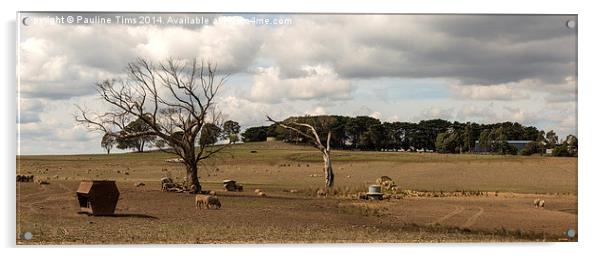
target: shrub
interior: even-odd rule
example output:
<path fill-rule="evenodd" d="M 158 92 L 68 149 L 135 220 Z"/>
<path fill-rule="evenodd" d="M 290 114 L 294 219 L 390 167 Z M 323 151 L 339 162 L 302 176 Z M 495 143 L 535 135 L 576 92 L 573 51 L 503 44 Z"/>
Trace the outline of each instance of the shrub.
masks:
<path fill-rule="evenodd" d="M 540 147 L 539 143 L 535 142 L 530 142 L 524 146 L 526 147 L 522 149 L 520 153 L 522 154 L 520 155 L 531 155 L 540 152 Z"/>
<path fill-rule="evenodd" d="M 569 153 L 568 149 L 566 145 L 560 145 L 562 146 L 557 146 L 553 149 L 552 154 L 552 156 L 563 157 L 567 157 L 571 156 L 570 151 Z"/>

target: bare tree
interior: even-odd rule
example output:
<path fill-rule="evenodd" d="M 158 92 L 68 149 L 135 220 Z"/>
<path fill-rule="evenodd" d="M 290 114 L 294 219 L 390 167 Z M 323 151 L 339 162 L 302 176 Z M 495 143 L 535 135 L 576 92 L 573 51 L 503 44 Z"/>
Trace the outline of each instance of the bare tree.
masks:
<path fill-rule="evenodd" d="M 321 152 L 324 162 L 325 185 L 331 188 L 334 184 L 334 176 L 330 154 L 330 145 L 331 133 L 329 130 L 326 141 L 326 146 L 323 145 L 319 136 L 315 128 L 311 125 L 304 123 L 300 123 L 295 121 L 291 121 L 281 122 L 273 120 L 271 117 L 267 116 L 268 121 L 272 122 L 286 129 L 293 131 L 306 138 L 311 142 L 311 144 Z M 305 129 L 310 131 L 302 131 Z"/>
<path fill-rule="evenodd" d="M 225 82 L 228 76 L 217 77 L 216 66 L 211 64 L 199 63 L 194 59 L 190 61 L 169 59 L 156 64 L 146 59 L 139 58 L 127 65 L 125 78 L 106 80 L 96 84 L 96 89 L 103 100 L 111 106 L 113 110 L 100 114 L 95 114 L 79 106 L 80 113 L 75 118 L 77 122 L 85 126 L 92 131 L 98 131 L 120 138 L 131 138 L 141 136 L 154 135 L 166 142 L 170 148 L 163 150 L 178 155 L 185 163 L 187 174 L 187 185 L 192 193 L 200 193 L 201 187 L 197 174 L 199 162 L 210 157 L 225 148 L 227 145 L 217 146 L 197 145 L 198 137 L 204 129 L 210 125 L 221 126 L 221 113 L 215 104 L 215 98 L 218 92 Z M 140 119 L 150 127 L 148 131 L 129 133 L 123 131 L 130 120 Z"/>

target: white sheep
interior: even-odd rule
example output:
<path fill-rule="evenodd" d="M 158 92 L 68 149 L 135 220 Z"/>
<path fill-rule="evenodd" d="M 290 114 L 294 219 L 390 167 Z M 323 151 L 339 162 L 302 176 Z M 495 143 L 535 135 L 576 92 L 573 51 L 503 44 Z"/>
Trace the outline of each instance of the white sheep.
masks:
<path fill-rule="evenodd" d="M 544 208 L 545 201 L 539 198 L 538 198 L 533 201 L 533 204 L 536 209 L 537 208 Z"/>
<path fill-rule="evenodd" d="M 316 191 L 317 196 L 326 196 L 327 194 L 327 193 L 323 188 L 322 190 L 321 188 Z"/>

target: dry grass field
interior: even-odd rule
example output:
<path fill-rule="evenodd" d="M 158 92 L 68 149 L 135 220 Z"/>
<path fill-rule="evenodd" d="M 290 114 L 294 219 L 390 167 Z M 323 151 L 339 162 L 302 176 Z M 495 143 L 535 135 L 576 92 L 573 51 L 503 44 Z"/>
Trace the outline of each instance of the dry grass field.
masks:
<path fill-rule="evenodd" d="M 577 237 L 568 239 L 565 233 L 568 229 L 577 229 L 577 158 L 534 157 L 460 154 L 334 151 L 335 187 L 339 194 L 317 197 L 313 191 L 323 186 L 320 154 L 312 148 L 273 142 L 234 145 L 214 159 L 203 163 L 199 174 L 204 190 L 216 190 L 223 207 L 218 210 L 195 210 L 193 194 L 160 192 L 159 178 L 168 175 L 179 181 L 183 180 L 185 170 L 181 164 L 164 162 L 174 156 L 159 152 L 100 155 L 44 156 L 17 156 L 17 174 L 35 175 L 35 179 L 49 179 L 49 184 L 17 183 L 17 233 L 29 231 L 34 235 L 32 240 L 17 239 L 18 244 L 227 243 L 321 243 L 344 242 L 456 242 L 539 241 L 576 241 Z M 79 180 L 104 179 L 116 180 L 121 193 L 115 216 L 95 217 L 80 214 L 75 195 Z M 354 199 L 348 195 L 363 191 L 379 177 L 384 175 L 391 177 L 402 189 L 428 193 L 381 201 L 369 201 Z M 225 179 L 233 179 L 244 186 L 244 192 L 223 192 L 221 181 Z M 480 196 L 446 196 L 453 191 L 485 192 Z M 545 199 L 545 208 L 536 208 L 531 204 L 535 198 Z M 269 196 L 260 198 L 252 191 L 261 188 Z M 136 187 L 136 182 L 143 182 L 146 186 Z"/>

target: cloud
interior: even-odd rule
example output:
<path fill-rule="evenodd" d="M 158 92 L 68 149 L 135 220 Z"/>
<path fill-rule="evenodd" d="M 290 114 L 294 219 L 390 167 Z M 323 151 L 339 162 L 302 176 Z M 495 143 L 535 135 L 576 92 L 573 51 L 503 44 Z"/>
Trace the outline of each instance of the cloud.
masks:
<path fill-rule="evenodd" d="M 529 86 L 537 82 L 530 80 L 520 80 L 522 81 L 502 84 L 490 85 L 452 85 L 452 89 L 456 96 L 461 99 L 482 100 L 499 100 L 503 101 L 520 100 L 529 99 L 529 96 L 525 89 Z"/>
<path fill-rule="evenodd" d="M 261 45 L 261 28 L 240 22 L 241 17 L 220 17 L 218 23 L 193 29 L 181 27 L 168 26 L 164 27 L 152 26 L 99 25 L 31 26 L 22 28 L 22 40 L 19 45 L 20 61 L 19 66 L 21 91 L 25 97 L 43 97 L 51 99 L 63 99 L 94 94 L 93 84 L 100 80 L 120 76 L 127 63 L 138 57 L 144 57 L 156 61 L 163 60 L 169 57 L 188 59 L 195 58 L 217 64 L 219 72 L 226 73 L 245 72 L 255 59 Z"/>
<path fill-rule="evenodd" d="M 378 111 L 374 111 L 373 109 L 365 105 L 363 105 L 360 107 L 354 111 L 353 110 L 352 116 L 366 116 L 371 117 L 376 119 L 380 119 L 384 116 L 383 115 L 382 113 Z M 350 114 L 345 114 L 348 115 Z"/>
<path fill-rule="evenodd" d="M 35 99 L 25 99 L 21 98 L 23 99 L 19 99 L 19 112 L 17 116 L 17 122 L 22 124 L 27 123 L 34 123 L 40 121 L 39 114 L 45 109 L 44 105 L 43 100 Z"/>
<path fill-rule="evenodd" d="M 336 17 L 328 16 L 305 16 L 293 26 L 285 27 L 274 33 L 263 49 L 264 54 L 274 58 L 286 76 L 296 76 L 301 65 L 323 63 L 330 64 L 343 78 L 365 78 L 388 77 L 421 78 L 449 78 L 458 80 L 462 85 L 479 84 L 489 85 L 521 81 L 527 79 L 537 79 L 548 82 L 558 82 L 575 69 L 575 30 L 568 29 L 564 24 L 571 16 L 532 17 L 528 16 L 431 16 L 409 15 L 359 15 L 351 16 L 341 15 Z"/>
<path fill-rule="evenodd" d="M 264 29 L 246 23 L 242 17 L 230 16 L 218 17 L 215 24 L 201 27 L 200 29 L 189 29 L 181 27 L 142 27 L 136 28 L 136 33 L 141 34 L 144 39 L 136 45 L 135 51 L 138 55 L 151 57 L 157 61 L 170 57 L 179 58 L 191 58 L 195 57 L 211 63 L 217 63 L 220 72 L 229 73 L 244 72 L 255 59 L 261 45 L 263 38 Z"/>
<path fill-rule="evenodd" d="M 452 108 L 451 108 L 429 107 L 431 108 L 425 109 L 423 110 L 419 116 L 414 117 L 414 120 L 417 121 L 429 119 L 436 119 L 453 120 L 454 118 L 454 113 L 455 109 L 453 108 Z"/>
<path fill-rule="evenodd" d="M 498 116 L 496 109 L 494 109 L 494 104 L 491 103 L 485 106 L 467 105 L 460 107 L 457 111 L 455 116 L 458 121 L 465 121 L 485 123 L 490 123 L 495 122 L 500 119 Z"/>
<path fill-rule="evenodd" d="M 305 112 L 306 115 L 315 116 L 323 115 L 327 115 L 328 114 L 327 110 L 324 107 L 318 106 L 310 110 Z"/>
<path fill-rule="evenodd" d="M 351 84 L 348 80 L 340 79 L 338 76 L 330 67 L 319 65 L 315 66 L 305 66 L 301 68 L 303 75 L 295 78 L 282 78 L 278 67 L 258 68 L 253 80 L 253 84 L 250 90 L 249 98 L 256 101 L 276 103 L 285 100 L 310 100 L 321 99 L 342 100 L 349 99 L 351 94 Z"/>
<path fill-rule="evenodd" d="M 543 88 L 540 87 L 535 89 L 542 89 L 546 90 L 547 95 L 545 97 L 546 103 L 559 103 L 576 102 L 577 98 L 578 89 L 577 84 L 573 76 L 569 76 L 565 78 L 564 83 L 554 84 L 547 86 Z"/>

